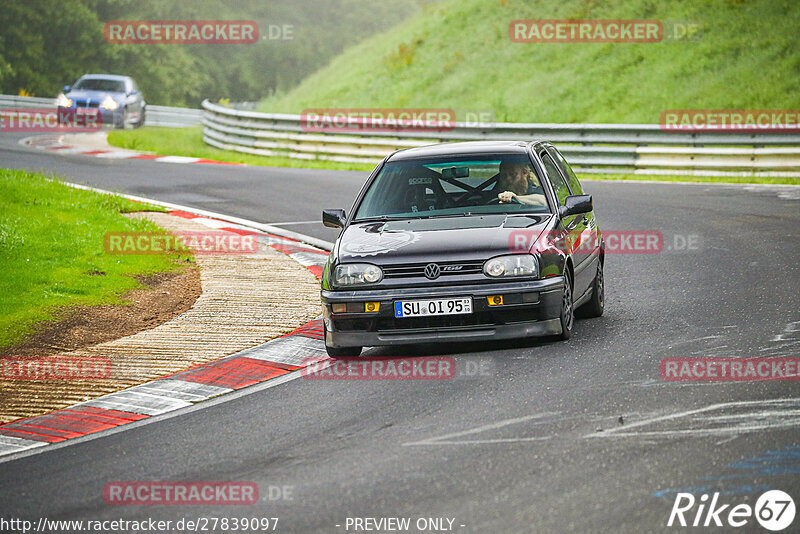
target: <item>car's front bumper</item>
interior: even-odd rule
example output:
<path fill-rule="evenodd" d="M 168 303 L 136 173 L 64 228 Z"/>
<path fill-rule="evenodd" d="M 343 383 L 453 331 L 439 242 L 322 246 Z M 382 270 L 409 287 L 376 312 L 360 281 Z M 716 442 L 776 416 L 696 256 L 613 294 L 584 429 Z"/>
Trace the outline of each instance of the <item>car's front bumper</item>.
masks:
<path fill-rule="evenodd" d="M 560 318 L 564 283 L 562 275 L 542 280 L 463 285 L 385 289 L 366 289 L 346 291 L 334 290 L 322 290 L 326 343 L 332 347 L 373 346 L 427 342 L 468 341 L 517 338 L 561 334 Z M 398 319 L 394 317 L 394 302 L 400 300 L 420 300 L 451 297 L 471 297 L 473 301 L 473 313 L 466 315 L 431 316 Z M 504 305 L 490 306 L 486 297 L 503 295 Z M 366 302 L 380 302 L 379 312 L 364 312 Z M 345 304 L 348 311 L 339 313 L 332 312 L 332 304 Z"/>

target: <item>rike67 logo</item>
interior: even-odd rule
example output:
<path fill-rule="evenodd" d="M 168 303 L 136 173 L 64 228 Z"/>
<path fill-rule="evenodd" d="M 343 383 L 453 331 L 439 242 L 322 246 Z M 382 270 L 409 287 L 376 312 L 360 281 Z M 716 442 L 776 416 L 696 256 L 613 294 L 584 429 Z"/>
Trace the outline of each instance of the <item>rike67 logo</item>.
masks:
<path fill-rule="evenodd" d="M 796 511 L 794 502 L 791 496 L 780 490 L 769 490 L 759 496 L 754 507 L 744 503 L 726 503 L 720 500 L 720 493 L 716 492 L 711 496 L 703 493 L 698 500 L 692 493 L 678 493 L 672 507 L 667 526 L 696 527 L 742 527 L 748 525 L 753 526 L 755 521 L 762 527 L 770 531 L 782 531 L 793 523 Z"/>

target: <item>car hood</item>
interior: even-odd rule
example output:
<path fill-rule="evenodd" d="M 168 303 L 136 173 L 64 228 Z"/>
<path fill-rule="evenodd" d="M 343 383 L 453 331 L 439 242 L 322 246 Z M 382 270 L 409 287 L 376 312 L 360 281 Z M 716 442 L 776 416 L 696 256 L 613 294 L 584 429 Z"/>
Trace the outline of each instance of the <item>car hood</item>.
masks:
<path fill-rule="evenodd" d="M 348 262 L 363 261 L 380 265 L 403 263 L 423 263 L 435 259 L 439 261 L 457 261 L 482 260 L 504 253 L 519 252 L 520 236 L 526 238 L 524 249 L 539 236 L 551 218 L 550 214 L 533 215 L 535 214 L 517 215 L 494 214 L 490 215 L 406 220 L 396 221 L 355 223 L 346 228 L 336 243 L 338 260 Z"/>
<path fill-rule="evenodd" d="M 124 93 L 100 91 L 92 91 L 76 90 L 74 91 L 70 91 L 66 96 L 73 100 L 90 100 L 93 102 L 102 102 L 108 95 L 114 100 L 119 103 L 125 99 Z"/>

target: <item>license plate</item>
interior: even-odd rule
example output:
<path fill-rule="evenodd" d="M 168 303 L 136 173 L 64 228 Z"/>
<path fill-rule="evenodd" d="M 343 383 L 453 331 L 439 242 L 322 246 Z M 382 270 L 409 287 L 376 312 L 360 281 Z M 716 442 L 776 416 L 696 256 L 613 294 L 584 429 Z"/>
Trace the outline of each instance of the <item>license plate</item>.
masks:
<path fill-rule="evenodd" d="M 472 300 L 469 296 L 460 298 L 438 299 L 406 301 L 396 301 L 394 304 L 395 318 L 465 314 L 472 314 Z"/>

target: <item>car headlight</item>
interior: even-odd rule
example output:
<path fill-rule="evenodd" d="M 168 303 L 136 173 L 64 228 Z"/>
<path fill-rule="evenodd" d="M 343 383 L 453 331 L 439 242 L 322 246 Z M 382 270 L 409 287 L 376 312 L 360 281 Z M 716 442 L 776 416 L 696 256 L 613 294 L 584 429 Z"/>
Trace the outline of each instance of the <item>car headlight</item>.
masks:
<path fill-rule="evenodd" d="M 383 274 L 381 269 L 375 265 L 364 263 L 354 263 L 350 264 L 341 264 L 336 267 L 334 271 L 334 285 L 339 286 L 346 286 L 370 284 L 378 283 L 382 280 Z"/>
<path fill-rule="evenodd" d="M 512 254 L 493 258 L 485 262 L 483 270 L 486 275 L 493 278 L 505 277 L 538 276 L 538 261 L 533 255 L 527 254 Z"/>
<path fill-rule="evenodd" d="M 68 98 L 67 98 L 65 94 L 62 93 L 57 96 L 56 101 L 56 106 L 59 107 L 69 107 L 72 105 L 72 101 Z"/>
<path fill-rule="evenodd" d="M 109 96 L 107 96 L 103 101 L 101 105 L 103 109 L 110 110 L 116 110 L 119 106 L 120 105 Z"/>

